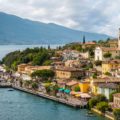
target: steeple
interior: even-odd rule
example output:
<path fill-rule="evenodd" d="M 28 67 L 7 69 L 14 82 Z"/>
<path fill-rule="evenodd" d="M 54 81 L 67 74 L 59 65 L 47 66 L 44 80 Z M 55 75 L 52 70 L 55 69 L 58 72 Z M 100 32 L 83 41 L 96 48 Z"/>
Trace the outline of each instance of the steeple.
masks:
<path fill-rule="evenodd" d="M 118 39 L 118 47 L 120 50 L 120 29 L 119 27 Z"/>

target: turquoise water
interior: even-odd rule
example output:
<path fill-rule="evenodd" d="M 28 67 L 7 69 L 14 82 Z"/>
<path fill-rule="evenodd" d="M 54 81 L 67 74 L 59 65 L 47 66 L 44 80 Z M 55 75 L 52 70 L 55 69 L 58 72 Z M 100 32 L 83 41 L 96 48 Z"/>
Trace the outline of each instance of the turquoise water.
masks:
<path fill-rule="evenodd" d="M 30 94 L 15 90 L 13 91 L 8 91 L 8 89 L 0 88 L 0 120 L 107 120 L 104 118 L 99 116 L 93 117 L 86 117 L 85 115 L 87 112 L 87 110 L 83 109 L 75 109 L 52 101 L 35 96 Z"/>
<path fill-rule="evenodd" d="M 49 46 L 47 45 L 0 45 L 0 60 L 7 54 L 10 52 L 12 52 L 16 50 L 23 50 L 27 48 L 41 47 L 41 46 L 46 48 Z M 55 48 L 59 46 L 64 46 L 62 45 L 50 45 L 51 48 Z"/>

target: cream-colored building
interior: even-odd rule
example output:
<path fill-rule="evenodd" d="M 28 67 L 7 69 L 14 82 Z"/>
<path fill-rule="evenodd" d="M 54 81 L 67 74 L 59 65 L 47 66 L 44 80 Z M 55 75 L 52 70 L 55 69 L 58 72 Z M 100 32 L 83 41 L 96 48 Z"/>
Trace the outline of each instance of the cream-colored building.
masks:
<path fill-rule="evenodd" d="M 102 61 L 106 60 L 107 59 L 103 56 L 107 53 L 111 53 L 111 57 L 109 58 L 115 58 L 116 56 L 120 56 L 120 28 L 119 30 L 119 34 L 117 42 L 118 45 L 112 44 L 111 43 L 110 47 L 101 47 L 99 46 L 95 48 L 95 61 L 99 60 Z M 114 46 L 115 46 L 115 47 L 114 48 Z"/>
<path fill-rule="evenodd" d="M 116 93 L 115 95 L 114 93 L 113 104 L 114 102 L 114 107 L 119 108 L 120 108 L 120 93 Z"/>
<path fill-rule="evenodd" d="M 58 68 L 57 67 L 55 71 L 56 75 L 56 78 L 64 79 L 75 78 L 80 78 L 84 76 L 85 74 L 83 70 L 77 69 L 70 67 L 59 67 Z"/>
<path fill-rule="evenodd" d="M 48 70 L 53 68 L 50 66 L 34 66 L 26 64 L 21 64 L 19 65 L 18 66 L 18 72 L 20 73 L 27 74 L 31 75 L 30 74 L 37 70 Z"/>

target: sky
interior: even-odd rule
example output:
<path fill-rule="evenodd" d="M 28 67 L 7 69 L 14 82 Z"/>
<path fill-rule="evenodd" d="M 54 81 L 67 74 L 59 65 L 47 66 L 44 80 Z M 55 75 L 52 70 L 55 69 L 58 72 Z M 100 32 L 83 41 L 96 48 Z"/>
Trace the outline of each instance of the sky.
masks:
<path fill-rule="evenodd" d="M 118 28 L 120 27 L 120 0 L 0 0 L 0 11 L 3 12 L 16 15 L 21 17 L 26 18 L 37 21 L 39 21 L 47 23 L 54 23 L 65 26 L 70 28 L 79 30 L 84 31 L 101 33 L 106 34 L 113 36 L 117 36 L 118 32 Z"/>

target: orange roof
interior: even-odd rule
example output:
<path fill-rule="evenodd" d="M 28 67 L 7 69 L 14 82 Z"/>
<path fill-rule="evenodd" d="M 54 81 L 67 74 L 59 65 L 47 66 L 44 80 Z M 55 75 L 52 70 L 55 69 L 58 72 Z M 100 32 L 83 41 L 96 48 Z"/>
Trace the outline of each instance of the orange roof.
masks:
<path fill-rule="evenodd" d="M 78 82 L 76 81 L 71 81 L 65 84 L 68 86 L 72 86 L 78 84 Z"/>

